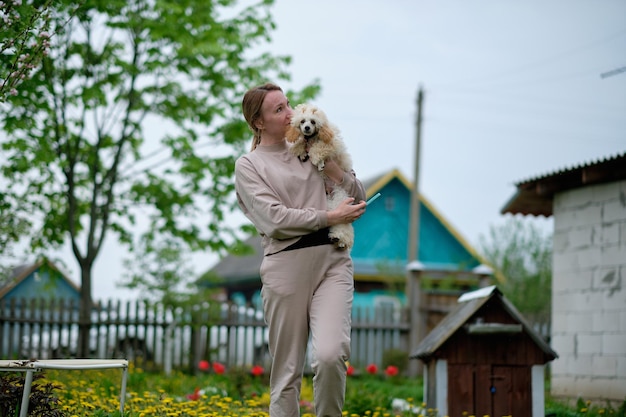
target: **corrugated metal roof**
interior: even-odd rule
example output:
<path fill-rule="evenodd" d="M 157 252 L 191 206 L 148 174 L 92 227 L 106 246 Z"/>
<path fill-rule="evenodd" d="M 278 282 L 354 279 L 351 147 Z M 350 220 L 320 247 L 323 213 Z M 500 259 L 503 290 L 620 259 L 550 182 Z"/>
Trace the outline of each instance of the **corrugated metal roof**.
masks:
<path fill-rule="evenodd" d="M 552 215 L 552 209 L 554 195 L 560 192 L 587 186 L 617 181 L 626 179 L 626 152 L 613 156 L 555 171 L 551 173 L 521 181 L 516 183 L 517 191 L 501 210 L 502 214 L 515 214 L 544 216 L 548 217 Z"/>
<path fill-rule="evenodd" d="M 538 175 L 527 179 L 518 181 L 515 185 L 517 186 L 531 182 L 539 181 L 540 180 L 555 176 L 562 175 L 585 168 L 595 166 L 606 163 L 610 163 L 615 160 L 623 160 L 626 156 L 626 151 L 623 153 L 618 153 L 612 156 L 598 158 L 590 160 L 586 162 L 578 163 L 555 170 L 542 175 Z"/>

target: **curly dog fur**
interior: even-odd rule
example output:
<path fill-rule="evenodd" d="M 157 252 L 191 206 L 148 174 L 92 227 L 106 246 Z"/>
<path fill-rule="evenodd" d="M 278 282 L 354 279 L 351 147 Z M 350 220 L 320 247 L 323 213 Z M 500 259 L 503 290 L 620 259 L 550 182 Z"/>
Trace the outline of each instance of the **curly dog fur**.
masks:
<path fill-rule="evenodd" d="M 352 161 L 338 129 L 328 121 L 326 114 L 316 106 L 309 104 L 300 104 L 294 108 L 290 126 L 287 131 L 286 140 L 291 144 L 290 151 L 304 162 L 310 158 L 312 163 L 322 172 L 326 161 L 331 158 L 345 171 L 352 171 Z M 354 243 L 354 230 L 352 224 L 341 224 L 330 227 L 329 236 L 337 249 L 350 250 Z M 349 196 L 341 187 L 334 187 L 328 195 L 327 204 L 329 209 L 334 209 Z"/>

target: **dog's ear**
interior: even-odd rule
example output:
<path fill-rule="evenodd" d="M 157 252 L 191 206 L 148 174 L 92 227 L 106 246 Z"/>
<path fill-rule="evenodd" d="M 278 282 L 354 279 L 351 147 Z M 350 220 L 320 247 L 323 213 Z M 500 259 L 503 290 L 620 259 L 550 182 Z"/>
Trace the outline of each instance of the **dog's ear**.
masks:
<path fill-rule="evenodd" d="M 295 143 L 298 138 L 300 134 L 300 130 L 290 125 L 287 129 L 286 136 L 286 140 L 291 143 Z"/>
<path fill-rule="evenodd" d="M 312 106 L 311 108 L 311 112 L 319 118 L 323 120 L 327 120 L 327 118 L 325 112 L 319 108 L 315 106 Z"/>
<path fill-rule="evenodd" d="M 325 123 L 318 133 L 318 136 L 322 141 L 326 143 L 330 143 L 332 142 L 335 135 L 335 134 L 332 128 L 326 124 Z"/>

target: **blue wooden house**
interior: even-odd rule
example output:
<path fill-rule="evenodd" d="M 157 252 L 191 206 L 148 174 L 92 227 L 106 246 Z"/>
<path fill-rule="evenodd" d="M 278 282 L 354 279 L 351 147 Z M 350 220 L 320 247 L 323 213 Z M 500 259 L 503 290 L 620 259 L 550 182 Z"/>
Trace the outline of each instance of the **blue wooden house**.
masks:
<path fill-rule="evenodd" d="M 9 357 L 10 352 L 16 352 L 25 346 L 20 344 L 30 331 L 35 331 L 40 342 L 45 336 L 48 344 L 52 340 L 49 335 L 50 329 L 38 324 L 25 324 L 31 319 L 48 321 L 51 317 L 52 311 L 40 308 L 51 299 L 62 299 L 73 302 L 78 306 L 80 298 L 80 288 L 64 274 L 60 270 L 56 265 L 49 260 L 44 258 L 32 264 L 21 265 L 10 270 L 7 276 L 0 278 L 0 315 L 20 319 L 12 322 L 7 321 L 4 326 L 0 326 L 0 357 L 5 358 Z M 30 355 L 33 351 L 20 351 L 21 355 Z M 32 343 L 32 337 L 28 337 L 28 343 Z M 56 335 L 58 344 L 58 330 Z M 41 342 L 43 346 L 46 342 Z M 21 319 L 23 323 L 19 324 Z"/>
<path fill-rule="evenodd" d="M 19 266 L 12 269 L 4 281 L 0 280 L 0 300 L 7 302 L 11 300 L 28 299 L 36 298 L 41 299 L 50 299 L 54 298 L 73 299 L 78 303 L 80 299 L 80 288 L 64 274 L 62 273 L 56 265 L 49 260 L 44 258 L 33 264 L 28 264 Z"/>
<path fill-rule="evenodd" d="M 404 295 L 409 237 L 411 195 L 412 185 L 396 168 L 381 175 L 363 182 L 368 198 L 380 192 L 382 196 L 369 205 L 365 214 L 353 224 L 355 229 L 355 243 L 351 253 L 354 263 L 355 292 L 354 307 L 390 305 L 400 307 L 404 302 Z M 475 251 L 422 194 L 420 200 L 419 254 L 417 258 L 423 266 L 423 284 L 435 288 L 445 284 L 464 291 L 478 288 L 480 279 L 485 277 L 483 261 Z M 261 285 L 259 270 L 262 259 L 261 238 L 253 235 L 246 242 L 254 253 L 245 255 L 230 254 L 222 259 L 201 278 L 200 282 L 213 282 L 225 289 L 227 298 L 241 302 L 257 302 Z"/>

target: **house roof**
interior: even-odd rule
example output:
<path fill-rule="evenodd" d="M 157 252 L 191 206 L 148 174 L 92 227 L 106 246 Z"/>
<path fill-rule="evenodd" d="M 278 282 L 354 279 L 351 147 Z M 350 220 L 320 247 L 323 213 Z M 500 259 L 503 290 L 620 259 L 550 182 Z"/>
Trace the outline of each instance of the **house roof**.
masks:
<path fill-rule="evenodd" d="M 0 283 L 0 299 L 1 299 L 28 277 L 35 271 L 45 265 L 59 274 L 59 275 L 68 285 L 79 293 L 80 293 L 80 288 L 62 272 L 59 269 L 55 264 L 48 259 L 44 258 L 32 264 L 25 264 L 17 266 L 12 269 L 8 280 L 4 283 Z"/>
<path fill-rule="evenodd" d="M 235 254 L 230 254 L 226 256 L 209 271 L 218 277 L 227 278 L 230 283 L 238 282 L 239 283 L 250 282 L 259 280 L 259 267 L 263 258 L 262 240 L 260 236 L 254 235 L 245 240 L 245 244 L 253 250 L 252 254 L 243 256 Z"/>
<path fill-rule="evenodd" d="M 368 208 L 367 214 L 355 224 L 355 234 L 359 236 L 352 251 L 356 280 L 370 280 L 381 274 L 381 259 L 389 260 L 387 273 L 399 273 L 404 275 L 407 247 L 408 216 L 386 215 L 385 198 L 396 196 L 397 211 L 409 210 L 408 204 L 412 185 L 399 170 L 394 169 L 363 181 L 367 199 L 379 191 L 384 195 Z M 428 270 L 452 270 L 457 271 L 464 268 L 469 271 L 481 264 L 485 263 L 469 244 L 444 217 L 423 194 L 419 194 L 422 217 L 420 221 L 420 258 Z M 259 267 L 262 261 L 263 253 L 260 235 L 247 238 L 246 243 L 253 248 L 253 253 L 245 255 L 229 254 L 220 260 L 209 272 L 225 280 L 231 285 L 259 281 Z M 437 235 L 440 239 L 432 239 L 433 235 Z M 427 222 L 429 227 L 424 227 Z"/>
<path fill-rule="evenodd" d="M 429 358 L 476 313 L 480 309 L 491 300 L 497 300 L 513 319 L 521 324 L 524 332 L 528 335 L 545 354 L 554 358 L 558 357 L 557 353 L 553 351 L 545 340 L 535 331 L 514 306 L 504 296 L 496 286 L 490 286 L 463 295 L 459 298 L 457 307 L 452 311 L 425 337 L 414 351 L 410 355 L 411 359 L 417 358 L 425 360 Z"/>
<path fill-rule="evenodd" d="M 555 194 L 572 189 L 626 179 L 626 151 L 624 153 L 572 167 L 556 171 L 546 175 L 522 181 L 516 183 L 517 191 L 501 210 L 502 215 L 507 213 L 550 217 L 553 213 L 553 199 Z"/>
<path fill-rule="evenodd" d="M 451 238 L 448 242 L 448 247 L 453 243 L 457 246 L 456 250 L 463 253 L 463 257 L 472 259 L 470 264 L 464 266 L 468 270 L 486 262 L 474 249 L 469 243 L 424 194 L 420 193 L 419 202 L 426 210 L 419 210 L 423 218 L 420 219 L 420 246 L 418 259 L 424 263 L 427 269 L 440 270 L 452 269 L 456 271 L 459 267 L 459 262 L 452 262 L 448 259 L 434 259 L 432 251 L 428 254 L 423 253 L 426 249 L 425 245 L 427 240 L 431 243 L 441 243 L 439 242 L 431 242 L 424 235 L 426 223 L 425 218 L 430 215 L 432 219 L 431 225 L 438 223 L 441 227 L 440 231 L 446 233 Z M 390 186 L 394 181 L 398 181 L 407 191 L 409 195 L 413 188 L 413 184 L 397 168 L 364 181 L 363 184 L 366 189 L 366 199 L 379 192 L 385 193 L 383 189 Z M 402 255 L 400 259 L 405 260 L 408 243 L 408 238 L 405 232 L 400 238 L 394 240 L 393 244 L 401 246 Z M 363 269 L 367 263 L 360 254 L 359 242 L 357 241 L 353 250 L 352 255 L 355 265 L 363 264 Z M 365 224 L 368 220 L 365 216 L 355 226 L 355 231 L 362 235 L 365 230 L 371 230 L 376 229 L 370 224 Z M 370 206 L 367 211 L 373 211 L 376 207 Z M 404 231 L 408 231 L 408 223 Z M 411 209 L 406 206 L 407 211 Z M 388 226 L 387 230 L 393 228 Z M 404 263 L 401 270 L 404 270 Z"/>

